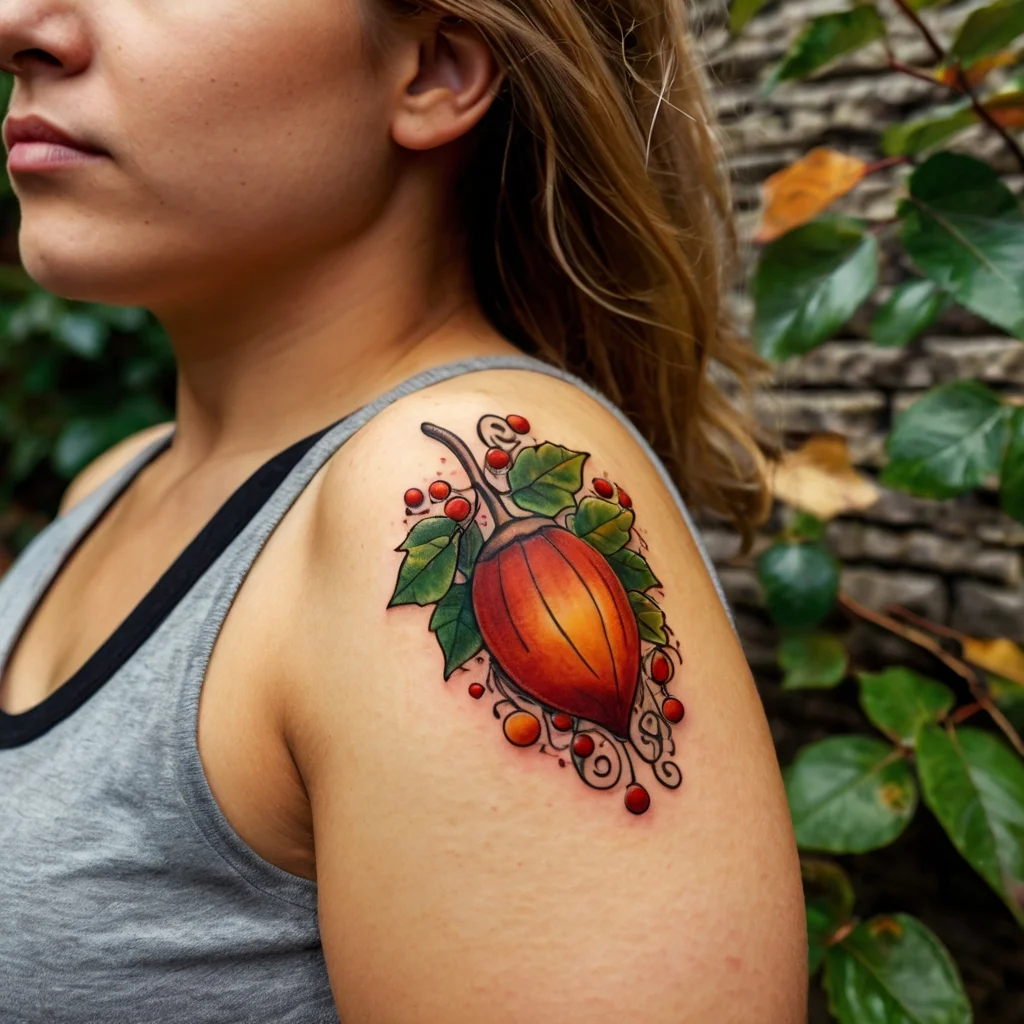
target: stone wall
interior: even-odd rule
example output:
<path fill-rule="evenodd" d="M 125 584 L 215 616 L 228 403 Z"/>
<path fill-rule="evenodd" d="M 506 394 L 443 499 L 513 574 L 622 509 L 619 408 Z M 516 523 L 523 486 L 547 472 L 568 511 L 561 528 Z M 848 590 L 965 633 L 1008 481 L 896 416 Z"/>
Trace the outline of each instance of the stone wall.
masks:
<path fill-rule="evenodd" d="M 703 4 L 699 32 L 705 47 L 719 117 L 729 146 L 737 213 L 743 237 L 749 240 L 758 218 L 760 181 L 818 145 L 828 145 L 868 160 L 877 160 L 879 129 L 945 99 L 942 89 L 889 69 L 880 43 L 869 47 L 809 83 L 787 83 L 766 99 L 758 87 L 808 17 L 843 8 L 839 0 L 783 0 L 754 19 L 736 40 L 728 37 L 723 10 Z M 889 491 L 869 511 L 835 520 L 827 537 L 847 565 L 843 587 L 852 597 L 875 608 L 893 602 L 975 636 L 1005 636 L 1024 643 L 1024 527 L 1000 513 L 995 491 L 985 490 L 952 502 L 932 502 Z M 895 416 L 932 385 L 963 378 L 980 379 L 999 391 L 1024 392 L 1024 345 L 959 309 L 946 314 L 927 334 L 905 350 L 876 348 L 867 337 L 872 305 L 861 312 L 836 340 L 779 368 L 774 389 L 760 397 L 760 412 L 794 443 L 816 432 L 835 431 L 847 437 L 856 465 L 874 474 L 884 461 L 883 442 Z M 739 618 L 749 657 L 755 668 L 774 662 L 772 635 L 761 613 L 752 557 L 735 560 L 736 539 L 724 528 L 705 522 L 705 534 Z M 869 177 L 834 208 L 839 212 L 882 218 L 893 213 L 892 186 L 906 171 L 897 168 Z M 903 23 L 893 9 L 885 10 L 896 54 L 906 63 L 927 62 L 928 51 L 913 29 Z M 997 140 L 978 128 L 960 137 L 955 147 L 990 157 L 1002 171 L 1016 169 Z M 895 247 L 884 247 L 880 300 L 908 273 Z M 962 3 L 927 13 L 940 38 L 947 38 L 971 5 Z M 745 245 L 747 264 L 753 264 L 753 246 Z M 1008 180 L 1019 189 L 1019 175 Z"/>

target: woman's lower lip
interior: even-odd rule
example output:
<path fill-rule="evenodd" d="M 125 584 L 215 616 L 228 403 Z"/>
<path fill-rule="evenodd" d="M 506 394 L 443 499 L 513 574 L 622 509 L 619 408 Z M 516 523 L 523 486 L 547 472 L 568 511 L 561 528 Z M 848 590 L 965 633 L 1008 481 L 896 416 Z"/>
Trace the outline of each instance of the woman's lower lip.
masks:
<path fill-rule="evenodd" d="M 106 154 L 91 153 L 68 146 L 45 142 L 33 141 L 15 143 L 11 148 L 8 155 L 7 168 L 9 173 L 54 170 L 70 166 L 102 160 L 106 158 Z"/>

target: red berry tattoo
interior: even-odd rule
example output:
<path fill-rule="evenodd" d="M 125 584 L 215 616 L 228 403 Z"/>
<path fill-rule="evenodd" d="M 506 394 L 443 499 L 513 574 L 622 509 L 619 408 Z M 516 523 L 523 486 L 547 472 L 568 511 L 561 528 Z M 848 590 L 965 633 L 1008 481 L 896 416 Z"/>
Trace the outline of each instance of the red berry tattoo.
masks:
<path fill-rule="evenodd" d="M 494 470 L 500 470 L 504 469 L 509 465 L 511 458 L 508 452 L 501 448 L 490 448 L 486 454 L 485 459 L 487 466 Z"/>
<path fill-rule="evenodd" d="M 450 499 L 444 506 L 444 514 L 449 518 L 459 523 L 468 516 L 471 510 L 471 505 L 465 498 L 458 496 Z"/>
<path fill-rule="evenodd" d="M 411 508 L 415 508 L 422 504 L 424 500 L 424 494 L 419 488 L 410 488 L 405 492 L 404 499 L 406 507 Z"/>
<path fill-rule="evenodd" d="M 658 649 L 654 654 L 651 660 L 650 669 L 651 675 L 654 681 L 660 685 L 662 685 L 668 681 L 672 673 L 672 668 L 671 663 L 664 653 Z"/>
<path fill-rule="evenodd" d="M 583 470 L 589 455 L 548 441 L 530 446 L 521 438 L 532 430 L 524 416 L 482 416 L 476 432 L 485 449 L 475 454 L 464 439 L 433 423 L 421 423 L 422 432 L 453 453 L 469 477 L 472 495 L 453 494 L 447 480 L 435 479 L 427 489 L 431 500 L 444 506 L 427 509 L 396 550 L 404 553 L 390 607 L 404 605 L 435 606 L 428 622 L 444 657 L 444 679 L 459 671 L 469 676 L 468 694 L 477 701 L 487 696 L 508 743 L 555 757 L 564 767 L 570 760 L 582 782 L 599 792 L 622 788 L 624 806 L 632 815 L 646 814 L 652 798 L 637 774 L 643 769 L 669 791 L 682 784 L 672 727 L 684 719 L 683 703 L 667 689 L 683 656 L 655 595 L 662 587 L 647 561 L 647 546 L 637 529 L 630 496 L 603 476 L 591 477 L 592 493 L 585 491 Z M 412 487 L 406 493 L 408 508 L 424 502 L 422 491 Z"/>
<path fill-rule="evenodd" d="M 572 743 L 572 749 L 574 754 L 580 758 L 587 758 L 594 752 L 595 746 L 593 738 L 586 734 L 576 735 Z"/>

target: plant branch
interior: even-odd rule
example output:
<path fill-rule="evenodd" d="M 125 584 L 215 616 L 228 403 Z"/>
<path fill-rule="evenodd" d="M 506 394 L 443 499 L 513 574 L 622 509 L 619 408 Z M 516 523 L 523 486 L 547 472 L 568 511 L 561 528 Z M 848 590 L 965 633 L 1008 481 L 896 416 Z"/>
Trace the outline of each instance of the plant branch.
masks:
<path fill-rule="evenodd" d="M 906 156 L 893 156 L 870 163 L 865 167 L 864 173 L 864 177 L 874 174 L 890 167 L 897 166 L 910 162 Z"/>
<path fill-rule="evenodd" d="M 893 616 L 904 619 L 936 636 L 943 636 L 957 641 L 961 643 L 967 638 L 964 634 L 947 626 L 933 622 L 899 605 L 890 605 L 885 608 L 884 612 Z"/>
<path fill-rule="evenodd" d="M 492 516 L 495 527 L 499 526 L 513 518 L 505 508 L 498 494 L 484 477 L 471 451 L 466 444 L 451 431 L 428 422 L 423 422 L 420 427 L 423 433 L 443 443 L 457 458 L 469 476 L 472 483 L 480 498 L 486 505 Z"/>
<path fill-rule="evenodd" d="M 888 65 L 890 69 L 898 72 L 924 81 L 932 85 L 942 87 L 948 89 L 953 88 L 947 84 L 926 71 L 914 67 L 906 64 L 890 56 L 888 60 Z"/>
<path fill-rule="evenodd" d="M 945 51 L 932 32 L 916 12 L 909 5 L 905 0 L 893 0 L 905 17 L 911 21 L 919 31 L 932 52 L 936 62 L 941 63 L 945 58 Z"/>
<path fill-rule="evenodd" d="M 979 703 L 975 702 L 964 706 L 955 711 L 948 717 L 948 721 L 955 725 L 958 725 L 983 709 Z"/>
<path fill-rule="evenodd" d="M 963 70 L 958 64 L 956 68 L 957 81 L 959 86 L 968 97 L 977 116 L 1002 138 L 1005 144 L 1020 167 L 1024 172 L 1024 151 L 1008 130 L 1001 125 L 979 99 Z"/>
<path fill-rule="evenodd" d="M 931 636 L 914 627 L 901 623 L 889 615 L 869 609 L 845 594 L 839 594 L 839 603 L 851 613 L 903 638 L 927 650 L 966 682 L 976 702 L 984 709 L 1003 732 L 1019 754 L 1024 757 L 1024 742 L 1018 732 L 994 703 L 978 673 L 972 666 L 948 652 Z"/>

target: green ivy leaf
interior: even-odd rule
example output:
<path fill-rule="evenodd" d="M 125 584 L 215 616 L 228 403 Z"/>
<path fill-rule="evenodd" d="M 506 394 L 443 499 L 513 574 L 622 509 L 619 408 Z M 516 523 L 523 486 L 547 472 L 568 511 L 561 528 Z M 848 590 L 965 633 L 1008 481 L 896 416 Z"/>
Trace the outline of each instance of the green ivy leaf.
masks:
<path fill-rule="evenodd" d="M 166 410 L 153 396 L 142 394 L 128 397 L 102 415 L 83 416 L 71 420 L 60 433 L 50 454 L 50 461 L 55 471 L 63 478 L 70 479 L 90 462 L 119 441 L 136 432 L 166 419 Z"/>
<path fill-rule="evenodd" d="M 897 122 L 884 130 L 881 140 L 882 151 L 889 156 L 916 156 L 932 148 L 976 123 L 976 115 L 970 100 L 965 100 L 934 107 L 924 116 L 913 120 Z"/>
<path fill-rule="evenodd" d="M 730 31 L 736 35 L 764 5 L 768 0 L 733 0 L 730 7 Z"/>
<path fill-rule="evenodd" d="M 960 853 L 1004 901 L 1019 922 L 1024 926 L 1024 762 L 994 734 L 967 727 L 950 732 L 940 726 L 927 726 L 919 732 L 916 748 L 918 770 L 925 802 L 935 815 Z"/>
<path fill-rule="evenodd" d="M 8 460 L 7 471 L 10 477 L 15 481 L 20 482 L 26 480 L 32 472 L 45 458 L 48 453 L 49 445 L 47 439 L 31 434 L 21 434 L 13 439 Z"/>
<path fill-rule="evenodd" d="M 1019 731 L 1024 730 L 1024 686 L 1020 683 L 989 673 L 985 673 L 985 681 L 990 695 L 1011 724 Z"/>
<path fill-rule="evenodd" d="M 886 30 L 884 22 L 872 4 L 860 2 L 850 10 L 812 18 L 796 39 L 780 65 L 776 67 L 763 88 L 765 94 L 769 93 L 782 81 L 805 78 L 838 58 L 885 36 Z"/>
<path fill-rule="evenodd" d="M 913 816 L 917 803 L 917 790 L 907 761 L 888 744 L 869 736 L 850 735 L 831 737 L 803 748 L 783 774 L 798 846 L 802 849 L 842 853 L 862 853 L 888 845 L 902 833 Z"/>
<path fill-rule="evenodd" d="M 632 591 L 642 592 L 654 587 L 660 586 L 660 582 L 653 573 L 645 558 L 637 553 L 626 548 L 622 548 L 609 556 L 607 560 L 619 578 L 627 592 Z"/>
<path fill-rule="evenodd" d="M 902 243 L 918 268 L 961 305 L 1017 337 L 1024 337 L 1024 221 L 1019 202 L 988 164 L 960 154 L 939 152 L 915 169 L 909 180 L 909 197 L 899 204 Z"/>
<path fill-rule="evenodd" d="M 904 914 L 877 917 L 859 925 L 826 952 L 824 984 L 829 996 L 829 1009 L 840 1024 L 972 1024 L 971 1008 L 954 961 L 935 935 L 917 919 Z"/>
<path fill-rule="evenodd" d="M 1024 408 L 1017 408 L 1013 412 L 1008 425 L 1009 440 L 1002 463 L 1000 495 L 1003 511 L 1024 524 Z"/>
<path fill-rule="evenodd" d="M 810 689 L 829 689 L 835 687 L 845 677 L 848 659 L 847 650 L 841 638 L 822 633 L 792 635 L 782 639 L 777 652 L 778 664 L 786 672 L 781 686 L 785 690 Z"/>
<path fill-rule="evenodd" d="M 575 505 L 575 494 L 582 486 L 582 468 L 589 453 L 575 452 L 547 441 L 538 446 L 524 448 L 515 460 L 509 473 L 510 494 L 515 503 L 525 510 L 552 517 L 562 510 Z"/>
<path fill-rule="evenodd" d="M 667 636 L 664 630 L 665 617 L 663 611 L 653 600 L 642 593 L 635 591 L 629 591 L 627 595 L 638 624 L 639 634 L 642 639 L 658 644 L 666 644 Z"/>
<path fill-rule="evenodd" d="M 815 542 L 778 543 L 761 554 L 757 564 L 758 576 L 764 591 L 767 609 L 775 623 L 783 628 L 797 630 L 810 629 L 816 626 L 829 614 L 835 603 L 839 588 L 840 570 L 838 562 L 821 544 Z"/>
<path fill-rule="evenodd" d="M 91 312 L 96 316 L 101 318 L 112 327 L 121 332 L 130 333 L 140 330 L 146 323 L 150 314 L 144 307 L 130 307 L 95 304 L 90 306 Z"/>
<path fill-rule="evenodd" d="M 861 706 L 870 721 L 891 738 L 912 745 L 920 727 L 943 719 L 955 703 L 955 694 L 946 686 L 904 667 L 893 667 L 877 674 L 865 672 L 858 673 Z"/>
<path fill-rule="evenodd" d="M 855 900 L 852 884 L 845 871 L 834 862 L 809 858 L 801 858 L 801 872 L 804 891 L 809 943 L 809 973 L 814 975 L 823 960 L 829 941 L 836 931 L 850 920 L 853 912 Z"/>
<path fill-rule="evenodd" d="M 395 591 L 387 607 L 413 603 L 421 606 L 439 601 L 453 584 L 459 543 L 458 524 L 444 516 L 434 516 L 417 522 L 397 550 L 407 552 L 401 566 Z"/>
<path fill-rule="evenodd" d="M 428 628 L 435 633 L 445 658 L 444 679 L 448 679 L 453 673 L 481 650 L 483 643 L 472 604 L 470 584 L 456 583 L 439 599 Z"/>
<path fill-rule="evenodd" d="M 580 503 L 573 517 L 571 527 L 574 533 L 603 554 L 610 555 L 620 550 L 628 543 L 634 516 L 632 512 L 615 503 L 594 497 L 584 497 Z"/>
<path fill-rule="evenodd" d="M 1024 32 L 1024 0 L 998 0 L 986 7 L 972 11 L 964 21 L 949 51 L 949 56 L 959 60 L 962 65 L 969 65 L 983 57 L 1003 49 Z"/>
<path fill-rule="evenodd" d="M 479 525 L 474 521 L 464 532 L 459 544 L 459 550 L 457 562 L 458 569 L 468 578 L 471 576 L 478 556 L 484 542 L 483 535 Z"/>
<path fill-rule="evenodd" d="M 69 351 L 83 359 L 96 360 L 102 355 L 110 333 L 109 325 L 96 317 L 78 313 L 64 313 L 55 323 L 53 329 L 54 337 Z"/>
<path fill-rule="evenodd" d="M 948 498 L 972 490 L 998 471 L 1006 439 L 1009 410 L 989 388 L 977 381 L 955 381 L 933 389 L 899 416 L 885 447 L 889 460 L 880 477 L 882 484 L 923 497 Z"/>
<path fill-rule="evenodd" d="M 951 304 L 950 298 L 936 286 L 932 280 L 916 279 L 901 283 L 894 290 L 887 302 L 878 310 L 871 323 L 871 335 L 876 347 L 905 347 L 931 325 Z"/>
<path fill-rule="evenodd" d="M 760 258 L 753 284 L 755 307 L 754 332 L 760 353 L 769 359 L 778 360 L 809 351 L 830 337 L 849 319 L 876 287 L 878 267 L 878 249 L 874 236 L 866 232 L 860 222 L 845 218 L 824 218 L 796 228 L 766 246 Z"/>
<path fill-rule="evenodd" d="M 800 540 L 817 541 L 824 537 L 827 526 L 826 522 L 812 513 L 802 510 L 795 510 L 786 532 L 792 537 Z"/>

